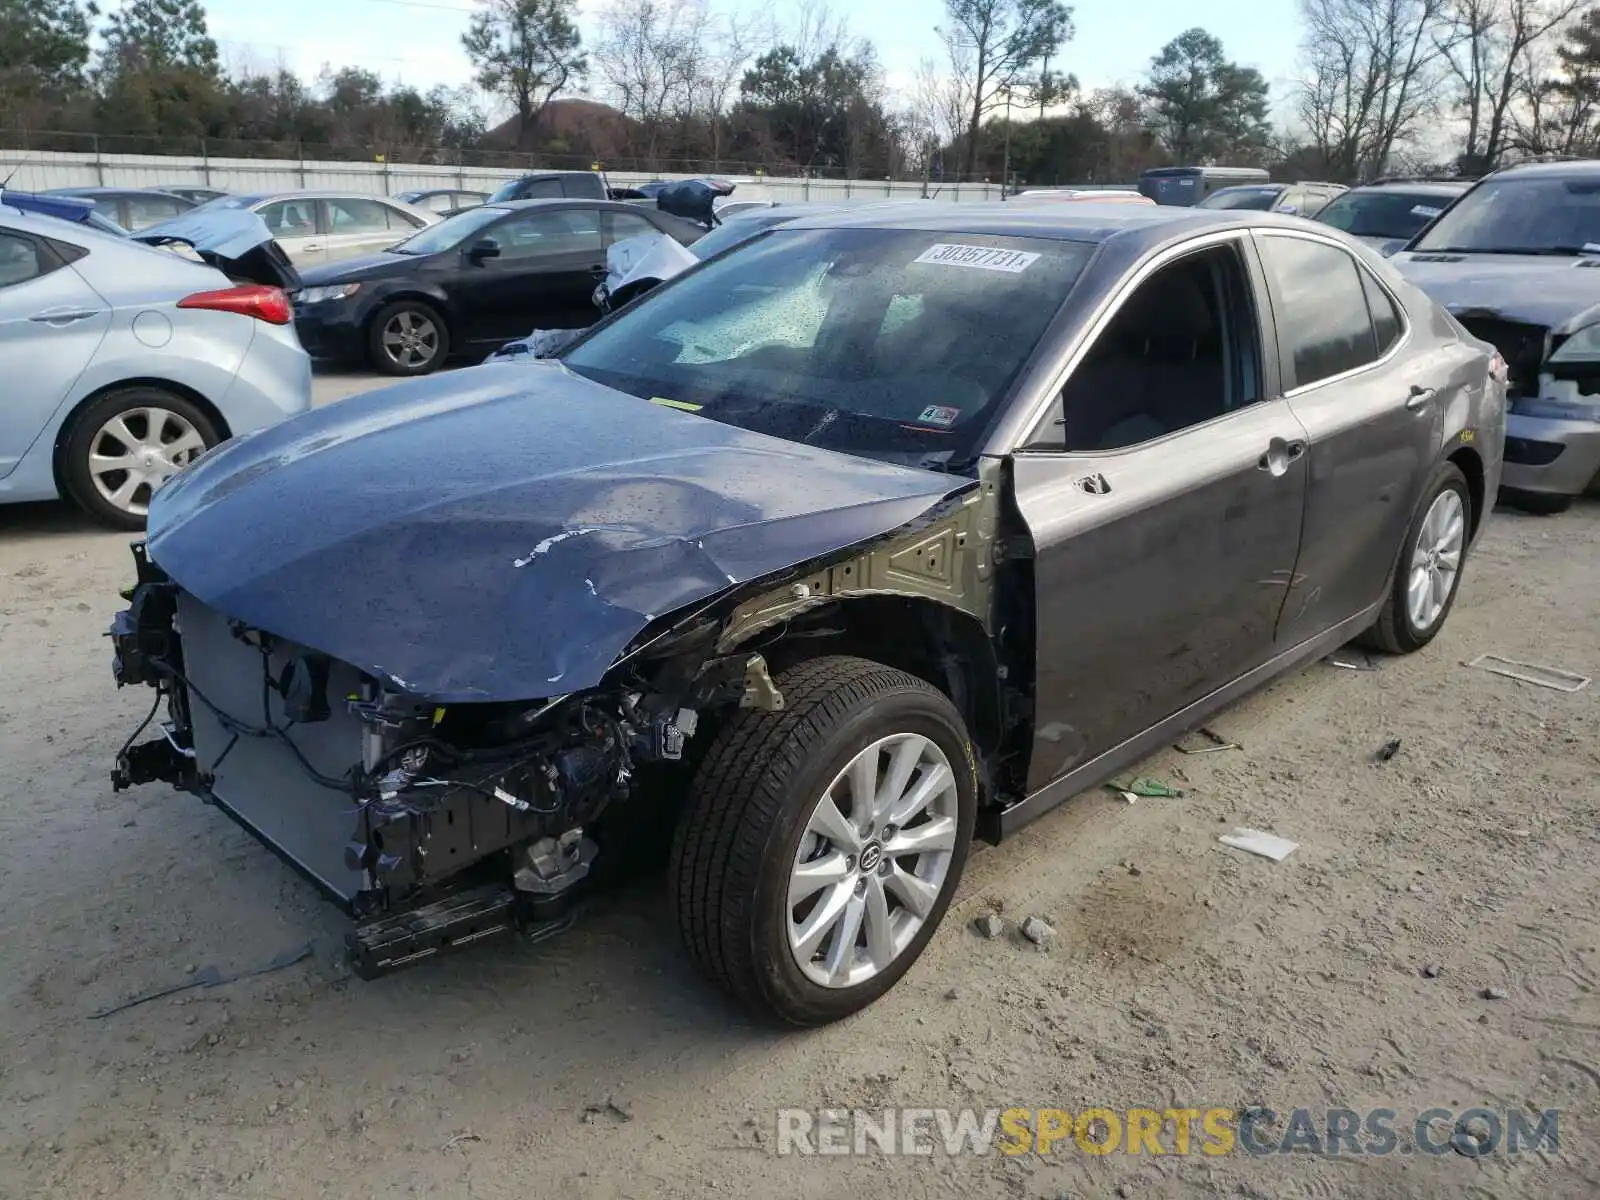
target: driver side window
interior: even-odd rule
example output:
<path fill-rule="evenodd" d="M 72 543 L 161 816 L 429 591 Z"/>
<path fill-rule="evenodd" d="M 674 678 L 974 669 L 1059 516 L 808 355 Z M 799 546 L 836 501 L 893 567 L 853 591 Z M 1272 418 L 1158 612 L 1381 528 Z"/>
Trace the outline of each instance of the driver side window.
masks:
<path fill-rule="evenodd" d="M 1066 381 L 1050 421 L 1033 441 L 1033 448 L 1075 452 L 1104 452 L 1129 448 L 1199 425 L 1263 399 L 1260 334 L 1250 283 L 1237 241 L 1188 254 L 1153 273 L 1122 305 Z"/>

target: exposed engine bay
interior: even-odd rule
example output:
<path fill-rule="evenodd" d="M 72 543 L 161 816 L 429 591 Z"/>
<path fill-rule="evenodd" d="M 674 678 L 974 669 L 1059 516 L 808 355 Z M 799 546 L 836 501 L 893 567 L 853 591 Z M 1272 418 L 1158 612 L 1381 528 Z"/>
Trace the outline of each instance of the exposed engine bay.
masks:
<path fill-rule="evenodd" d="M 356 917 L 350 960 L 366 978 L 515 926 L 554 930 L 568 920 L 568 903 L 589 873 L 598 848 L 587 832 L 612 803 L 627 797 L 639 765 L 680 761 L 704 707 L 782 707 L 759 654 L 712 655 L 687 674 L 673 661 L 639 666 L 625 687 L 557 697 L 534 704 L 430 705 L 335 660 L 213 612 L 185 593 L 148 559 L 142 543 L 134 546 L 139 579 L 111 631 L 118 685 L 150 684 L 158 692 L 150 716 L 119 753 L 112 780 L 117 790 L 161 780 L 223 808 Z M 158 736 L 137 742 L 165 702 Z"/>

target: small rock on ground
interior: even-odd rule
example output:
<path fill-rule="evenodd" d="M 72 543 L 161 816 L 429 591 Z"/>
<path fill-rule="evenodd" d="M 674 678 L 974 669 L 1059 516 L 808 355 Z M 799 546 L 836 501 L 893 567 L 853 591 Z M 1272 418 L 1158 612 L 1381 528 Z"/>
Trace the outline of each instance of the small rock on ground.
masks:
<path fill-rule="evenodd" d="M 1020 927 L 1023 936 L 1031 942 L 1042 949 L 1048 948 L 1055 935 L 1055 931 L 1053 927 L 1037 916 L 1033 916 L 1026 919 Z"/>

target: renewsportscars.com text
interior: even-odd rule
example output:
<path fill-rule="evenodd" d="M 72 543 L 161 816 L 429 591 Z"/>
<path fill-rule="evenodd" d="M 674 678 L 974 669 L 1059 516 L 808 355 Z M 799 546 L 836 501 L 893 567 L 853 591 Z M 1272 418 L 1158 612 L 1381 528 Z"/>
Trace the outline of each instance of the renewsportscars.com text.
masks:
<path fill-rule="evenodd" d="M 1042 1155 L 1060 1153 L 1203 1156 L 1304 1154 L 1351 1157 L 1423 1154 L 1484 1157 L 1559 1151 L 1559 1109 L 1431 1108 L 1403 1115 L 1393 1109 L 1297 1108 L 1280 1112 L 1269 1108 L 1087 1108 L 1077 1111 L 1055 1108 L 960 1109 L 889 1107 L 874 1109 L 782 1109 L 776 1115 L 776 1153 L 780 1155 Z"/>

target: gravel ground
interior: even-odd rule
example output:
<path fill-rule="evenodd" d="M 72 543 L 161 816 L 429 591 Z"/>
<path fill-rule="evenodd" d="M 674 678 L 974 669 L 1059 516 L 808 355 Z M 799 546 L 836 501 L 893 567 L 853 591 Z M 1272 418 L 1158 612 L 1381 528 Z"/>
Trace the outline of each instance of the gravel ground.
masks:
<path fill-rule="evenodd" d="M 337 961 L 343 922 L 310 888 L 217 812 L 156 786 L 114 796 L 106 780 L 113 753 L 149 702 L 113 688 L 102 634 L 130 571 L 125 537 L 96 531 L 59 506 L 0 507 L 0 1197 L 239 1197 L 841 1195 L 893 1186 L 898 1196 L 1578 1197 L 1600 1195 L 1600 826 L 1600 685 L 1569 696 L 1463 667 L 1484 651 L 1600 674 L 1600 503 L 1549 520 L 1497 513 L 1445 632 L 1426 652 L 1367 673 L 1317 665 L 1277 683 L 1212 722 L 1243 748 L 1194 758 L 1164 751 L 1139 770 L 1183 787 L 1178 800 L 1087 795 L 971 860 L 958 902 L 919 966 L 877 1007 L 823 1031 L 785 1035 L 752 1025 L 700 985 L 685 966 L 657 879 L 600 902 L 572 934 L 534 948 L 504 942 L 370 984 L 351 979 Z M 1385 1157 L 1087 1155 L 1067 1140 L 1051 1156 L 797 1157 L 776 1154 L 776 1110 L 787 1107 L 1242 1107 L 1259 1102 L 1277 1110 L 1390 1107 L 1401 1130 L 1427 1108 L 1562 1109 L 1560 1147 L 1508 1158 L 1396 1153 Z M 313 956 L 286 969 L 90 1020 L 97 1009 L 208 967 L 245 971 L 309 941 Z M 1270 830 L 1301 844 L 1280 864 L 1217 845 L 1233 824 Z M 1056 934 L 1044 951 L 1017 934 L 1026 916 L 1046 917 Z M 318 380 L 324 401 L 371 385 L 359 375 Z M 1006 932 L 984 940 L 972 921 L 998 910 Z M 1378 765 L 1373 753 L 1396 737 L 1399 753 Z"/>

